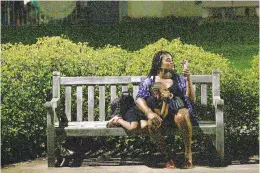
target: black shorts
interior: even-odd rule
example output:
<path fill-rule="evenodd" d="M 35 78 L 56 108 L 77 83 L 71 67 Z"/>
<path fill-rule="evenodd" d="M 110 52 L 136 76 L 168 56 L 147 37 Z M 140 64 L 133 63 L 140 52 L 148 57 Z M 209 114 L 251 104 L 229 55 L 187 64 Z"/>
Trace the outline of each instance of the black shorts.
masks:
<path fill-rule="evenodd" d="M 139 110 L 137 106 L 134 106 L 130 108 L 123 117 L 124 120 L 128 122 L 140 122 L 142 120 L 147 120 L 147 118 L 144 113 L 140 110 Z"/>
<path fill-rule="evenodd" d="M 177 126 L 174 120 L 174 118 L 178 111 L 174 111 L 170 113 L 163 119 L 163 127 L 168 128 L 177 128 Z M 197 120 L 196 119 L 193 115 L 190 115 L 190 119 L 192 126 L 197 126 L 199 125 Z M 183 107 L 187 109 L 189 108 L 185 107 Z"/>
<path fill-rule="evenodd" d="M 170 128 L 177 128 L 177 126 L 174 121 L 174 117 L 177 112 L 177 111 L 173 113 L 169 113 L 163 120 L 162 124 L 163 128 L 167 128 L 165 129 Z"/>

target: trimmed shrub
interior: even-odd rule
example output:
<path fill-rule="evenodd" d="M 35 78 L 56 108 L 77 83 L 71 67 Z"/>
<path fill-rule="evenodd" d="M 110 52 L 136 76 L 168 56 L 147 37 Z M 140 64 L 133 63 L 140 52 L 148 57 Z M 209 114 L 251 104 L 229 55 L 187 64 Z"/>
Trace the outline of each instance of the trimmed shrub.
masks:
<path fill-rule="evenodd" d="M 236 21 L 229 20 L 224 22 L 217 20 L 212 21 L 210 20 L 202 20 L 199 18 L 185 18 L 167 17 L 165 18 L 160 18 L 124 19 L 118 24 L 102 24 L 72 25 L 65 24 L 61 25 L 55 25 L 23 26 L 10 26 L 2 25 L 1 30 L 3 34 L 1 39 L 2 43 L 13 43 L 21 42 L 24 44 L 34 44 L 37 42 L 37 38 L 47 36 L 60 36 L 62 33 L 66 35 L 75 42 L 89 42 L 94 47 L 103 47 L 107 44 L 116 45 L 121 45 L 123 49 L 132 50 L 138 50 L 150 44 L 163 37 L 170 40 L 180 37 L 184 43 L 200 45 L 201 46 L 210 46 L 231 45 L 229 44 L 238 45 L 244 44 L 251 45 L 258 45 L 259 37 L 259 30 L 258 19 L 257 17 L 244 20 L 234 20 Z"/>
<path fill-rule="evenodd" d="M 161 39 L 156 42 L 147 46 L 139 51 L 132 52 L 132 59 L 128 63 L 126 69 L 126 75 L 147 75 L 150 69 L 152 61 L 153 56 L 157 51 L 162 50 L 166 50 L 173 53 L 174 58 L 174 62 L 177 66 L 176 68 L 179 73 L 182 71 L 182 62 L 185 58 L 189 60 L 189 68 L 192 74 L 211 74 L 213 69 L 218 69 L 225 73 L 228 69 L 229 65 L 229 61 L 223 57 L 219 55 L 210 53 L 205 51 L 201 48 L 196 46 L 184 44 L 179 39 L 175 39 L 171 41 L 165 39 Z M 134 64 L 138 64 L 144 68 L 140 68 Z"/>
<path fill-rule="evenodd" d="M 119 47 L 106 46 L 105 48 L 95 50 L 84 43 L 80 43 L 76 44 L 67 39 L 56 37 L 45 37 L 38 39 L 37 43 L 32 45 L 14 44 L 15 45 L 7 44 L 2 45 L 2 66 L 1 70 L 2 74 L 1 78 L 2 84 L 2 95 L 1 99 L 2 107 L 2 164 L 24 160 L 37 157 L 44 152 L 46 140 L 46 110 L 43 105 L 47 101 L 51 100 L 51 80 L 53 71 L 61 71 L 63 76 L 76 76 L 80 75 L 87 76 L 97 75 L 97 76 L 120 75 L 123 73 L 127 52 Z"/>
<path fill-rule="evenodd" d="M 222 89 L 221 94 L 224 99 L 225 103 L 225 134 L 226 150 L 232 158 L 241 159 L 248 159 L 248 156 L 255 154 L 259 152 L 258 144 L 259 144 L 259 92 L 259 72 L 258 67 L 259 61 L 258 56 L 255 56 L 252 62 L 252 68 L 244 71 L 245 72 L 237 71 L 231 71 L 230 74 L 223 76 L 222 81 Z M 250 148 L 250 150 L 247 149 Z"/>

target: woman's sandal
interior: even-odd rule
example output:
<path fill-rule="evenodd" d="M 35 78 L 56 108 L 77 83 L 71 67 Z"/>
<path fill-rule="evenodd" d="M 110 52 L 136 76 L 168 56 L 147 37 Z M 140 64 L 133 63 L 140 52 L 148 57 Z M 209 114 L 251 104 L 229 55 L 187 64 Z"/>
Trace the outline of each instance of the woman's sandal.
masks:
<path fill-rule="evenodd" d="M 176 168 L 173 160 L 171 160 L 167 162 L 165 166 L 166 168 L 171 169 L 175 169 Z"/>
<path fill-rule="evenodd" d="M 192 161 L 187 161 L 189 160 L 185 159 L 185 163 L 184 164 L 183 169 L 190 169 L 194 168 L 193 163 L 192 165 Z"/>

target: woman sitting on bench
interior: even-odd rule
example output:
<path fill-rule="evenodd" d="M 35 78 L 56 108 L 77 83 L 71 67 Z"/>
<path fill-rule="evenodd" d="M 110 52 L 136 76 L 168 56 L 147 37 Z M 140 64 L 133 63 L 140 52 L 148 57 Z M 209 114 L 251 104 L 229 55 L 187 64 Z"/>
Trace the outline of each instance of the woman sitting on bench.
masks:
<path fill-rule="evenodd" d="M 176 124 L 182 133 L 185 149 L 185 159 L 184 168 L 192 168 L 192 155 L 191 148 L 192 128 L 192 124 L 197 125 L 197 121 L 190 122 L 195 119 L 193 119 L 193 115 L 192 108 L 190 100 L 195 100 L 195 94 L 190 77 L 190 73 L 186 65 L 183 71 L 183 77 L 173 71 L 174 68 L 173 57 L 169 52 L 165 51 L 158 51 L 154 56 L 151 69 L 146 79 L 145 79 L 140 83 L 138 92 L 136 102 L 140 110 L 145 114 L 148 119 L 148 128 L 156 131 L 150 135 L 159 146 L 161 151 L 165 153 L 170 153 L 165 149 L 166 144 L 163 142 L 162 137 L 159 132 L 154 127 L 160 128 L 163 122 L 164 123 Z M 160 82 L 164 84 L 167 88 L 169 92 L 173 94 L 173 100 L 177 100 L 179 104 L 176 104 L 176 107 L 172 106 L 165 118 L 163 120 L 158 113 L 154 112 L 147 104 L 147 100 L 151 95 L 151 86 L 156 82 Z M 170 158 L 165 158 L 169 160 L 166 165 L 167 168 L 175 168 L 174 162 Z M 177 105 L 181 104 L 181 106 Z"/>

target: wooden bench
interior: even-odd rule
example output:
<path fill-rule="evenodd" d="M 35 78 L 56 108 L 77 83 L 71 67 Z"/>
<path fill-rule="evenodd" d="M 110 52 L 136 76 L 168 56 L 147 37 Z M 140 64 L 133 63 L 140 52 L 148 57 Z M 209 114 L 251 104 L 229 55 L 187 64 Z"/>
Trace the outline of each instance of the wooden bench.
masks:
<path fill-rule="evenodd" d="M 107 128 L 106 123 L 107 125 L 106 116 L 108 113 L 107 109 L 110 101 L 116 98 L 118 92 L 125 91 L 130 87 L 133 92 L 133 96 L 135 97 L 138 91 L 140 81 L 146 77 L 142 76 L 106 76 L 98 77 L 94 76 L 90 77 L 64 77 L 60 76 L 60 72 L 53 72 L 52 93 L 53 97 L 51 101 L 45 103 L 46 108 L 47 106 L 47 144 L 48 166 L 51 167 L 55 165 L 55 142 L 58 138 L 61 130 L 65 133 L 65 137 L 74 136 L 80 137 L 89 136 L 125 136 L 130 134 L 122 128 Z M 196 89 L 200 88 L 200 92 L 195 93 L 201 93 L 200 100 L 201 104 L 205 105 L 209 104 L 207 100 L 212 100 L 212 104 L 215 108 L 215 121 L 200 121 L 200 125 L 193 128 L 193 135 L 197 135 L 198 129 L 202 130 L 204 134 L 213 136 L 213 142 L 222 162 L 224 158 L 224 133 L 223 110 L 224 101 L 220 97 L 220 72 L 217 70 L 213 70 L 211 75 L 191 75 L 195 90 Z M 68 127 L 61 127 L 60 128 L 58 118 L 62 109 L 68 120 Z M 106 95 L 106 91 L 110 91 L 110 95 Z M 210 87 L 213 92 L 208 92 Z M 61 97 L 61 93 L 64 93 L 64 97 Z M 209 95 L 212 93 L 212 98 L 209 98 Z M 84 94 L 87 98 L 83 98 Z M 82 114 L 86 111 L 86 115 Z"/>

